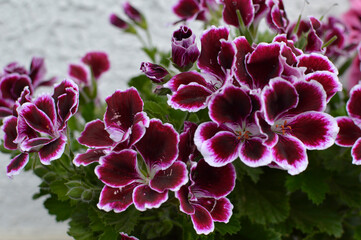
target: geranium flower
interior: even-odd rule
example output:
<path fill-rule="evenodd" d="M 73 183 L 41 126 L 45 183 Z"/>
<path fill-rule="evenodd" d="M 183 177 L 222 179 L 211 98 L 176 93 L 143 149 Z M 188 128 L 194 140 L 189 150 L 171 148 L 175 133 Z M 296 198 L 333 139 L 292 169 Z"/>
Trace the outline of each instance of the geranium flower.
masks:
<path fill-rule="evenodd" d="M 361 110 L 360 106 L 361 94 L 361 85 L 357 84 L 351 89 L 350 93 L 350 97 L 347 103 L 346 107 L 349 117 L 345 116 L 339 117 L 336 118 L 338 125 L 340 129 L 338 136 L 337 134 L 336 143 L 337 145 L 345 147 L 352 147 L 351 152 L 353 161 L 352 162 L 353 164 L 360 165 L 361 163 L 361 127 L 360 123 L 361 119 Z"/>
<path fill-rule="evenodd" d="M 287 81 L 280 78 L 271 79 L 270 85 L 264 88 L 262 92 L 262 103 L 265 121 L 269 124 L 269 128 L 258 114 L 261 128 L 263 132 L 268 134 L 272 141 L 271 149 L 274 162 L 280 167 L 287 170 L 289 174 L 297 174 L 306 169 L 308 163 L 306 149 L 325 149 L 331 146 L 334 142 L 339 129 L 334 118 L 327 114 L 322 112 L 325 108 L 326 104 L 326 94 L 322 86 L 318 82 L 314 81 L 307 82 L 303 81 L 299 81 L 292 84 Z"/>
<path fill-rule="evenodd" d="M 214 231 L 214 222 L 228 222 L 232 214 L 233 205 L 226 197 L 234 188 L 236 175 L 234 167 L 231 163 L 221 167 L 210 167 L 202 158 L 198 163 L 193 162 L 190 173 L 190 184 L 184 186 L 174 195 L 180 200 L 180 211 L 181 211 L 191 216 L 192 222 L 197 234 L 208 234 Z"/>
<path fill-rule="evenodd" d="M 155 83 L 161 83 L 165 80 L 164 78 L 169 75 L 169 72 L 163 67 L 159 65 L 148 62 L 142 62 L 141 65 L 140 70 L 150 79 Z"/>
<path fill-rule="evenodd" d="M 48 165 L 53 160 L 60 158 L 64 151 L 67 140 L 66 129 L 65 130 L 68 119 L 76 113 L 78 106 L 78 97 L 79 99 L 78 87 L 71 80 L 65 80 L 55 86 L 53 95 L 48 94 L 44 94 L 40 96 L 33 101 L 29 102 L 26 101 L 17 108 L 17 117 L 13 116 L 6 119 L 3 128 L 5 134 L 4 138 L 6 143 L 4 144 L 5 148 L 12 150 L 19 149 L 22 153 L 13 158 L 7 168 L 7 172 L 8 176 L 12 176 L 18 173 L 25 166 L 29 159 L 29 153 L 34 152 L 38 152 L 41 163 Z"/>
<path fill-rule="evenodd" d="M 218 3 L 214 0 L 179 0 L 173 7 L 173 12 L 179 17 L 183 20 L 193 20 L 208 21 L 210 17 L 210 12 L 214 12 L 215 11 L 219 8 Z"/>
<path fill-rule="evenodd" d="M 268 0 L 267 3 L 269 10 L 267 14 L 266 20 L 268 25 L 269 26 L 277 32 L 280 33 L 286 33 L 287 29 L 289 25 L 289 21 L 282 0 Z"/>
<path fill-rule="evenodd" d="M 133 203 L 136 208 L 141 211 L 151 208 L 157 208 L 168 199 L 168 190 L 176 191 L 188 181 L 186 165 L 180 161 L 176 161 L 178 154 L 178 149 L 179 135 L 170 124 L 162 124 L 160 120 L 152 119 L 146 132 L 140 141 L 134 145 L 143 158 L 137 161 L 137 152 L 133 150 L 127 149 L 117 152 L 112 152 L 105 156 L 100 158 L 100 165 L 96 167 L 95 172 L 99 179 L 106 184 L 101 193 L 98 207 L 106 211 L 114 210 L 115 212 L 119 212 L 123 211 Z"/>
<path fill-rule="evenodd" d="M 106 98 L 107 108 L 104 117 L 104 122 L 98 119 L 87 123 L 84 130 L 78 140 L 82 144 L 90 148 L 86 153 L 78 154 L 73 161 L 76 166 L 85 165 L 98 161 L 100 157 L 105 155 L 110 151 L 119 151 L 126 148 L 130 148 L 144 136 L 146 129 L 149 125 L 149 119 L 143 109 L 143 102 L 139 95 L 138 91 L 133 87 L 124 91 L 118 90 L 113 94 Z"/>
<path fill-rule="evenodd" d="M 245 164 L 253 167 L 267 165 L 272 161 L 272 157 L 270 149 L 263 143 L 267 136 L 260 132 L 256 122 L 254 112 L 261 109 L 257 109 L 257 104 L 253 105 L 254 101 L 260 101 L 257 95 L 251 97 L 249 93 L 243 89 L 232 86 L 228 86 L 219 93 L 214 96 L 209 105 L 209 114 L 213 122 L 207 122 L 200 124 L 195 133 L 194 142 L 208 164 L 215 167 L 223 166 L 233 161 L 239 157 Z"/>
<path fill-rule="evenodd" d="M 84 64 L 88 65 L 90 69 L 92 74 L 96 80 L 105 72 L 109 70 L 110 66 L 110 62 L 109 62 L 107 54 L 103 52 L 98 51 L 94 51 L 92 52 L 88 52 L 81 60 Z"/>

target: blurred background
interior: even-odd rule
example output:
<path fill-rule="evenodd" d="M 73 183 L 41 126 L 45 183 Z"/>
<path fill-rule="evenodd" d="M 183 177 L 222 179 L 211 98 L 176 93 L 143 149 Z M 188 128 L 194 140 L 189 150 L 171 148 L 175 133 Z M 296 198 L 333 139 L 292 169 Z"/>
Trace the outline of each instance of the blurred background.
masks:
<path fill-rule="evenodd" d="M 55 1 L 41 0 L 0 0 L 0 69 L 9 63 L 16 61 L 28 68 L 32 57 L 37 56 L 44 57 L 47 68 L 47 77 L 57 76 L 59 80 L 67 77 L 67 68 L 70 63 L 78 63 L 87 51 L 101 50 L 107 52 L 111 63 L 111 69 L 100 78 L 99 85 L 102 99 L 111 94 L 117 89 L 125 89 L 127 81 L 132 77 L 141 73 L 139 68 L 142 61 L 149 61 L 145 54 L 138 49 L 142 46 L 134 36 L 123 33 L 109 24 L 109 15 L 114 12 L 123 17 L 122 6 L 123 0 L 59 0 Z M 9 162 L 9 156 L 0 154 L 0 240 L 9 240 L 22 239 L 31 240 L 56 240 L 71 239 L 66 235 L 67 223 L 56 223 L 55 217 L 48 215 L 47 210 L 42 206 L 44 199 L 32 200 L 32 195 L 38 191 L 38 186 L 40 182 L 36 176 L 29 172 L 22 172 L 10 180 L 6 175 L 6 167 Z M 131 4 L 143 12 L 148 22 L 153 41 L 158 48 L 164 50 L 170 50 L 172 32 L 179 27 L 172 24 L 179 19 L 172 13 L 171 8 L 178 0 L 129 0 Z M 349 0 L 331 0 L 323 1 L 309 0 L 307 5 L 304 0 L 283 0 L 290 21 L 296 21 L 303 8 L 303 16 L 313 15 L 318 18 L 324 15 L 332 15 L 339 16 L 349 8 Z M 201 33 L 202 23 L 192 23 L 192 29 L 198 37 Z"/>

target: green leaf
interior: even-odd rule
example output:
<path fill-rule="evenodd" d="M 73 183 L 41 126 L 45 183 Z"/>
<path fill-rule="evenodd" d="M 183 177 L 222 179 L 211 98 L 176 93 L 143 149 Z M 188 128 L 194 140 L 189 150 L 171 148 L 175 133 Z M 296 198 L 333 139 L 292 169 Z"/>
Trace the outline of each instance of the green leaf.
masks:
<path fill-rule="evenodd" d="M 56 220 L 59 221 L 63 221 L 69 219 L 72 213 L 73 209 L 67 201 L 62 201 L 58 200 L 56 196 L 53 195 L 44 201 L 44 207 L 48 210 L 49 214 L 54 215 L 56 216 Z"/>
<path fill-rule="evenodd" d="M 83 192 L 84 190 L 84 188 L 82 187 L 74 187 L 70 189 L 69 189 L 66 194 L 66 195 L 72 199 L 76 200 L 80 200 Z"/>
<path fill-rule="evenodd" d="M 286 182 L 286 186 L 289 191 L 293 192 L 298 189 L 300 189 L 307 194 L 308 198 L 315 204 L 319 204 L 323 202 L 327 193 L 329 192 L 329 186 L 327 182 L 328 177 L 329 173 L 328 173 L 322 169 L 318 168 L 312 169 L 307 169 L 307 171 L 295 176 L 288 176 Z"/>
<path fill-rule="evenodd" d="M 235 240 L 281 240 L 281 234 L 278 233 L 271 228 L 258 224 L 252 223 L 249 221 L 244 219 L 241 223 L 242 225 L 242 229 L 235 235 L 228 238 L 226 239 Z"/>
<path fill-rule="evenodd" d="M 141 214 L 138 210 L 131 206 L 126 211 L 119 213 L 98 211 L 98 216 L 102 219 L 105 224 L 111 226 L 115 228 L 117 232 L 125 232 L 129 234 L 131 234 L 139 220 L 139 218 Z"/>
<path fill-rule="evenodd" d="M 172 230 L 173 226 L 172 222 L 168 220 L 165 220 L 161 221 L 149 221 L 144 224 L 141 232 L 147 236 L 147 239 L 157 239 L 157 238 L 165 236 Z"/>
<path fill-rule="evenodd" d="M 255 183 L 245 178 L 241 183 L 237 185 L 238 197 L 240 204 L 239 208 L 242 215 L 247 215 L 251 221 L 260 224 L 277 223 L 283 221 L 288 217 L 290 209 L 289 203 L 289 199 L 284 186 L 284 176 L 282 172 L 276 172 L 279 170 L 271 169 L 266 169 L 269 170 L 266 175 L 265 173 L 257 183 Z"/>
<path fill-rule="evenodd" d="M 99 236 L 99 240 L 116 240 L 120 235 L 120 234 L 110 227 L 107 227 L 103 233 Z"/>
<path fill-rule="evenodd" d="M 53 182 L 49 185 L 52 192 L 56 194 L 59 200 L 63 201 L 68 200 L 67 194 L 68 190 L 68 189 L 65 185 L 63 180 L 58 180 Z"/>
<path fill-rule="evenodd" d="M 226 223 L 215 222 L 215 227 L 216 231 L 220 233 L 222 236 L 228 234 L 232 235 L 237 233 L 241 228 L 241 224 L 239 219 L 234 215 L 233 215 L 229 221 L 230 222 Z"/>
<path fill-rule="evenodd" d="M 327 234 L 335 237 L 339 237 L 343 234 L 342 221 L 342 216 L 338 214 L 338 212 L 334 205 L 335 204 L 326 204 L 324 203 L 318 206 L 313 204 L 303 197 L 299 195 L 297 198 L 293 197 L 293 201 L 291 203 L 292 208 L 291 209 L 290 219 L 295 227 L 305 233 L 311 233 L 316 230 Z"/>

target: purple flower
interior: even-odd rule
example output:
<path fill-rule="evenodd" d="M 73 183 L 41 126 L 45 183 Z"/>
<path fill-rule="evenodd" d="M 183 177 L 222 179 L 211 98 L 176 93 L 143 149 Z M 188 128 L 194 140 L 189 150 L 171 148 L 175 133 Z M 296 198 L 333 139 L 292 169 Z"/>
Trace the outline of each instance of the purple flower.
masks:
<path fill-rule="evenodd" d="M 195 40 L 195 36 L 192 32 L 191 29 L 186 26 L 181 26 L 178 30 L 173 33 L 172 42 L 172 59 L 174 64 L 179 68 L 183 70 L 186 70 L 192 67 L 193 64 L 197 59 L 199 55 L 199 51 L 196 44 Z"/>
<path fill-rule="evenodd" d="M 85 166 L 91 163 L 98 161 L 100 157 L 111 151 L 119 151 L 131 147 L 142 138 L 145 133 L 146 129 L 149 125 L 149 119 L 143 109 L 143 102 L 139 95 L 138 91 L 134 88 L 130 88 L 124 91 L 118 90 L 113 94 L 106 98 L 107 108 L 104 117 L 104 122 L 98 119 L 87 123 L 84 130 L 78 140 L 82 144 L 90 148 L 86 153 L 78 154 L 74 160 L 74 164 L 78 166 L 83 165 Z"/>
<path fill-rule="evenodd" d="M 188 215 L 190 215 L 194 228 L 198 234 L 208 234 L 214 231 L 214 222 L 222 222 L 227 223 L 232 215 L 233 204 L 225 197 L 234 189 L 236 175 L 235 170 L 232 164 L 228 164 L 222 167 L 217 167 L 217 168 L 209 166 L 202 158 L 198 163 L 193 162 L 190 174 L 190 181 L 191 183 L 180 188 L 180 190 L 176 192 L 176 196 L 180 202 L 180 210 Z"/>
<path fill-rule="evenodd" d="M 90 74 L 84 66 L 79 64 L 70 64 L 68 68 L 68 74 L 73 80 L 77 82 L 78 85 L 82 85 L 83 84 L 86 86 L 90 85 L 91 80 L 90 79 Z"/>
<path fill-rule="evenodd" d="M 169 75 L 169 72 L 163 67 L 159 65 L 148 62 L 142 62 L 140 69 L 143 73 L 155 83 L 161 83 L 163 82 L 165 77 Z"/>
<path fill-rule="evenodd" d="M 357 165 L 361 165 L 361 127 L 360 123 L 361 117 L 361 110 L 360 106 L 361 94 L 361 85 L 357 84 L 351 89 L 350 93 L 350 97 L 347 103 L 346 107 L 349 117 L 344 116 L 336 118 L 338 125 L 340 129 L 339 133 L 336 139 L 336 144 L 340 146 L 347 147 L 352 147 L 351 151 L 352 159 L 353 159 L 352 163 Z"/>
<path fill-rule="evenodd" d="M 176 191 L 188 181 L 186 165 L 180 161 L 176 161 L 178 154 L 178 149 L 179 135 L 170 124 L 162 124 L 160 120 L 152 119 L 145 134 L 135 145 L 135 147 L 141 155 L 144 162 L 144 168 L 138 165 L 137 156 L 137 151 L 127 149 L 117 152 L 113 152 L 100 158 L 100 165 L 96 167 L 95 171 L 100 180 L 106 184 L 101 193 L 98 207 L 106 211 L 114 210 L 116 212 L 122 212 L 132 204 L 140 211 L 144 211 L 150 208 L 157 208 L 168 199 L 168 190 Z"/>
<path fill-rule="evenodd" d="M 109 20 L 112 25 L 120 29 L 127 30 L 129 28 L 129 24 L 125 21 L 115 14 L 112 14 L 109 16 Z"/>
<path fill-rule="evenodd" d="M 22 153 L 13 158 L 7 168 L 7 172 L 8 176 L 12 176 L 18 173 L 25 166 L 29 159 L 29 153 L 38 152 L 41 163 L 48 165 L 53 160 L 60 158 L 64 151 L 67 140 L 66 131 L 65 127 L 69 118 L 76 113 L 78 106 L 78 96 L 79 98 L 78 87 L 71 81 L 65 80 L 55 86 L 53 95 L 48 94 L 44 94 L 40 96 L 33 101 L 29 102 L 25 102 L 17 108 L 17 113 L 18 117 L 12 116 L 5 119 L 3 128 L 5 135 L 5 148 L 12 150 L 19 149 Z"/>
<path fill-rule="evenodd" d="M 269 11 L 266 18 L 268 26 L 273 29 L 279 33 L 286 33 L 287 27 L 288 29 L 289 22 L 282 0 L 267 0 L 267 6 L 268 4 L 270 10 Z"/>
<path fill-rule="evenodd" d="M 105 72 L 109 70 L 110 66 L 110 62 L 109 62 L 107 54 L 103 52 L 88 52 L 81 60 L 82 62 L 90 67 L 91 71 L 91 72 L 96 80 Z"/>
<path fill-rule="evenodd" d="M 194 20 L 207 21 L 211 18 L 210 13 L 214 11 L 217 11 L 219 7 L 217 2 L 214 0 L 179 0 L 173 7 L 173 12 L 179 17 L 183 20 Z"/>
<path fill-rule="evenodd" d="M 145 26 L 146 29 L 146 24 L 144 18 L 140 12 L 127 1 L 123 5 L 123 9 L 125 13 L 130 19 L 136 23 L 136 24 Z"/>

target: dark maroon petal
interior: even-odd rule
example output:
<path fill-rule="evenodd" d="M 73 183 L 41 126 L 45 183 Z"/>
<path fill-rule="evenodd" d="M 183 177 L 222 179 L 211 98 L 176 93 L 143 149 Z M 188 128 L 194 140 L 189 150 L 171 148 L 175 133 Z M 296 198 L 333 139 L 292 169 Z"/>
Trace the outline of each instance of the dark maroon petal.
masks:
<path fill-rule="evenodd" d="M 287 34 L 279 34 L 274 37 L 273 42 L 284 42 L 287 46 L 288 47 L 289 47 L 296 56 L 298 56 L 304 53 L 299 49 L 294 46 L 294 42 L 293 41 L 288 39 L 286 35 Z"/>
<path fill-rule="evenodd" d="M 115 14 L 111 14 L 109 17 L 109 20 L 112 25 L 120 29 L 126 30 L 129 27 L 128 23 Z"/>
<path fill-rule="evenodd" d="M 252 22 L 254 18 L 255 10 L 253 4 L 251 0 L 224 0 L 220 1 L 224 4 L 223 14 L 223 18 L 226 23 L 237 27 L 240 26 L 240 25 L 236 11 L 238 10 L 240 12 L 244 25 L 248 27 Z"/>
<path fill-rule="evenodd" d="M 352 163 L 356 165 L 361 165 L 361 138 L 359 138 L 355 143 L 352 148 L 351 150 L 351 154 L 353 159 Z"/>
<path fill-rule="evenodd" d="M 120 232 L 121 238 L 121 240 L 139 240 L 139 239 L 133 236 L 129 236 L 125 233 L 124 232 Z"/>
<path fill-rule="evenodd" d="M 294 175 L 298 174 L 306 169 L 308 164 L 308 160 L 305 147 L 301 141 L 296 138 L 291 136 L 279 135 L 277 144 L 272 148 L 272 153 L 275 161 L 278 166 L 288 171 L 289 174 Z"/>
<path fill-rule="evenodd" d="M 19 173 L 25 166 L 28 162 L 29 160 L 29 154 L 25 153 L 21 153 L 12 159 L 10 163 L 7 167 L 7 176 L 10 177 L 19 174 Z"/>
<path fill-rule="evenodd" d="M 39 156 L 41 163 L 45 165 L 49 165 L 51 160 L 59 159 L 62 155 L 64 153 L 66 142 L 67 144 L 67 140 L 66 136 L 62 135 L 60 135 L 60 137 L 56 139 L 44 146 L 39 150 Z"/>
<path fill-rule="evenodd" d="M 289 21 L 286 14 L 283 4 L 282 0 L 278 0 L 280 1 L 269 1 L 267 2 L 271 9 L 270 10 L 268 14 L 266 19 L 269 26 L 273 29 L 280 33 L 285 33 L 289 24 Z"/>
<path fill-rule="evenodd" d="M 193 206 L 189 201 L 189 190 L 188 185 L 184 185 L 186 186 L 182 186 L 179 191 L 175 192 L 175 197 L 179 200 L 180 204 L 180 211 L 190 215 L 190 214 L 194 214 L 195 210 Z"/>
<path fill-rule="evenodd" d="M 341 146 L 348 147 L 352 146 L 357 140 L 357 139 L 361 137 L 361 130 L 359 126 L 351 119 L 353 118 L 345 117 L 337 117 L 336 119 L 338 125 L 340 129 L 336 139 L 336 144 Z"/>
<path fill-rule="evenodd" d="M 221 49 L 222 44 L 221 43 L 221 39 L 228 39 L 229 32 L 228 28 L 224 27 L 217 28 L 213 26 L 208 30 L 205 31 L 201 37 L 201 53 L 198 60 L 198 67 L 203 70 L 211 73 L 217 76 L 222 80 L 225 78 L 225 74 L 222 69 L 221 65 L 219 65 L 218 60 L 218 56 Z"/>
<path fill-rule="evenodd" d="M 250 76 L 252 77 L 254 85 L 258 88 L 262 88 L 269 84 L 269 82 L 271 79 L 280 75 L 283 69 L 281 64 L 279 60 L 281 47 L 279 43 L 274 43 L 268 44 L 264 43 L 260 43 L 251 54 L 247 56 L 246 63 L 246 68 Z"/>
<path fill-rule="evenodd" d="M 71 88 L 67 88 L 65 93 L 57 98 L 57 104 L 58 112 L 60 119 L 58 119 L 60 123 L 60 127 L 59 128 L 60 130 L 64 129 L 67 122 L 75 113 L 77 111 L 79 102 L 79 92 L 75 89 Z"/>
<path fill-rule="evenodd" d="M 272 80 L 269 87 L 264 88 L 262 93 L 262 97 L 265 114 L 265 118 L 268 123 L 272 124 L 277 118 L 290 109 L 296 107 L 298 103 L 298 96 L 297 92 L 295 88 L 291 83 L 279 78 Z"/>
<path fill-rule="evenodd" d="M 245 37 L 242 36 L 237 38 L 233 41 L 236 47 L 236 55 L 235 60 L 234 71 L 236 79 L 241 83 L 239 84 L 246 84 L 248 87 L 253 88 L 253 84 L 252 79 L 248 73 L 246 69 L 245 61 L 246 57 L 247 54 L 253 51 L 252 47 L 250 45 Z"/>
<path fill-rule="evenodd" d="M 196 112 L 207 107 L 207 102 L 208 98 L 212 95 L 212 91 L 205 87 L 196 83 L 190 83 L 192 84 L 180 86 L 176 92 L 172 95 L 168 97 L 168 101 L 167 102 L 172 108 L 190 112 Z"/>
<path fill-rule="evenodd" d="M 99 202 L 97 205 L 98 208 L 108 212 L 112 210 L 117 213 L 125 211 L 133 202 L 132 196 L 134 188 L 138 185 L 136 183 L 132 183 L 134 184 L 127 185 L 121 188 L 113 188 L 105 185 L 100 193 Z"/>
<path fill-rule="evenodd" d="M 55 133 L 55 128 L 52 121 L 51 120 L 44 112 L 37 108 L 35 104 L 29 103 L 24 103 L 18 111 L 19 116 L 21 116 L 30 127 L 36 131 L 47 134 L 51 135 Z"/>
<path fill-rule="evenodd" d="M 15 73 L 27 75 L 29 74 L 27 70 L 26 70 L 24 66 L 21 65 L 17 62 L 13 62 L 9 63 L 9 64 L 5 66 L 3 70 L 6 75 L 9 74 Z"/>
<path fill-rule="evenodd" d="M 215 95 L 212 99 L 209 104 L 209 115 L 212 120 L 217 123 L 221 124 L 226 122 L 239 123 L 243 122 L 250 114 L 252 109 L 252 105 L 251 100 L 249 96 L 245 91 L 240 88 L 237 88 L 233 86 L 229 86 L 225 88 L 224 87 L 223 91 Z"/>
<path fill-rule="evenodd" d="M 230 163 L 225 165 L 221 167 L 212 167 L 202 159 L 195 166 L 191 168 L 191 179 L 192 185 L 190 186 L 190 190 L 197 198 L 202 197 L 209 197 L 218 198 L 223 197 L 229 194 L 234 188 L 235 184 L 236 174 L 234 166 Z"/>
<path fill-rule="evenodd" d="M 89 83 L 87 70 L 81 65 L 77 64 L 70 64 L 68 68 L 68 73 L 70 77 L 78 81 L 78 83 L 82 83 L 86 85 L 90 84 Z"/>
<path fill-rule="evenodd" d="M 238 157 L 239 139 L 233 133 L 226 131 L 221 131 L 214 136 L 210 139 L 203 143 L 203 144 L 199 150 L 208 164 L 215 167 L 219 167 L 224 166 L 229 163 L 233 161 Z"/>
<path fill-rule="evenodd" d="M 52 122 L 54 124 L 55 124 L 57 120 L 56 109 L 55 103 L 53 98 L 49 95 L 47 94 L 45 94 L 40 96 L 36 99 L 35 99 L 33 103 L 35 104 L 37 108 L 45 113 L 49 118 Z"/>
<path fill-rule="evenodd" d="M 78 168 L 81 165 L 86 166 L 90 164 L 95 162 L 99 162 L 99 160 L 101 157 L 106 155 L 105 148 L 100 148 L 102 149 L 88 149 L 85 153 L 76 155 L 73 160 L 74 166 L 75 164 Z"/>
<path fill-rule="evenodd" d="M 361 108 L 360 104 L 361 100 L 361 85 L 359 84 L 353 87 L 350 92 L 350 97 L 347 103 L 346 109 L 347 108 L 348 115 L 359 120 L 361 120 Z"/>
<path fill-rule="evenodd" d="M 173 12 L 179 17 L 183 19 L 187 19 L 192 18 L 200 11 L 200 7 L 196 0 L 179 0 L 176 5 L 173 6 Z"/>
<path fill-rule="evenodd" d="M 232 42 L 231 41 L 227 41 L 223 39 L 221 39 L 221 47 L 220 51 L 218 55 L 218 62 L 224 70 L 228 70 L 232 68 L 234 64 L 235 58 L 236 50 Z"/>
<path fill-rule="evenodd" d="M 25 152 L 29 152 L 34 150 L 35 151 L 39 150 L 41 147 L 47 144 L 48 144 L 54 140 L 44 137 L 36 137 L 38 138 L 34 138 L 28 139 L 21 143 L 20 148 L 21 150 Z"/>
<path fill-rule="evenodd" d="M 14 142 L 18 144 L 22 143 L 23 141 L 30 138 L 34 138 L 38 137 L 38 132 L 31 128 L 26 122 L 23 117 L 19 116 L 17 122 L 17 136 Z"/>
<path fill-rule="evenodd" d="M 336 74 L 326 71 L 316 71 L 318 72 L 311 73 L 306 75 L 305 80 L 308 81 L 314 80 L 320 83 L 323 87 L 326 92 L 327 96 L 326 100 L 329 101 L 336 93 L 337 92 L 342 90 L 342 85 L 339 80 Z"/>
<path fill-rule="evenodd" d="M 207 122 L 200 124 L 197 129 L 194 136 L 194 142 L 198 149 L 201 149 L 205 141 L 211 138 L 217 133 L 220 131 L 222 131 L 222 129 L 218 127 L 217 123 L 211 122 Z"/>
<path fill-rule="evenodd" d="M 106 112 L 104 116 L 104 122 L 107 130 L 112 130 L 108 132 L 110 132 L 110 136 L 113 140 L 117 142 L 122 140 L 122 136 L 134 123 L 134 118 L 137 113 L 143 111 L 143 102 L 139 95 L 138 91 L 133 87 L 132 87 L 124 91 L 118 90 L 113 94 L 106 98 L 107 107 Z"/>
<path fill-rule="evenodd" d="M 13 115 L 13 111 L 12 109 L 8 107 L 0 106 L 0 119 L 4 118 L 8 116 Z"/>
<path fill-rule="evenodd" d="M 137 165 L 137 157 L 136 159 L 137 152 L 133 150 L 123 150 L 119 152 L 112 152 L 105 156 L 100 158 L 100 165 L 95 168 L 95 172 L 99 179 L 103 182 L 109 186 L 114 187 L 122 187 L 132 183 L 141 178 Z"/>
<path fill-rule="evenodd" d="M 186 72 L 180 73 L 171 78 L 165 85 L 164 83 L 164 87 L 171 89 L 173 92 L 177 91 L 181 84 L 182 85 L 187 85 L 191 83 L 198 83 L 198 84 L 203 86 L 207 86 L 207 83 L 203 76 L 199 73 L 194 71 L 188 71 L 190 72 Z"/>
<path fill-rule="evenodd" d="M 93 75 L 94 75 L 95 79 L 98 79 L 102 73 L 103 73 L 109 70 L 110 66 L 110 62 L 109 62 L 107 54 L 103 52 L 88 52 L 81 60 L 82 62 L 89 66 L 91 70 Z"/>
<path fill-rule="evenodd" d="M 338 70 L 337 69 L 334 65 L 327 57 L 317 53 L 313 53 L 309 54 L 304 54 L 299 56 L 298 58 L 299 62 L 297 66 L 300 67 L 306 67 L 306 74 L 319 71 L 327 71 L 333 73 L 338 74 Z"/>
<path fill-rule="evenodd" d="M 0 84 L 0 89 L 2 98 L 7 99 L 11 99 L 9 100 L 15 101 L 20 97 L 25 87 L 29 87 L 30 92 L 33 92 L 33 88 L 31 83 L 31 79 L 26 75 L 20 75 L 16 73 L 6 75 L 1 79 Z"/>
<path fill-rule="evenodd" d="M 302 113 L 308 111 L 324 111 L 326 107 L 326 93 L 323 88 L 322 85 L 315 81 L 306 82 L 304 81 L 299 81 L 294 83 L 294 86 L 297 92 L 298 96 L 298 103 L 296 107 L 288 111 L 288 114 L 297 114 Z"/>
<path fill-rule="evenodd" d="M 169 73 L 165 68 L 159 65 L 148 62 L 142 62 L 140 69 L 144 74 L 154 82 L 156 83 L 160 83 L 164 81 L 164 77 L 165 77 L 170 74 Z"/>
<path fill-rule="evenodd" d="M 146 126 L 149 126 L 149 121 L 148 119 L 148 124 L 146 125 L 143 124 L 143 122 L 139 122 L 133 125 L 131 129 L 131 134 L 129 139 L 128 146 L 130 147 L 137 143 L 144 135 L 146 131 Z M 140 114 L 144 114 L 142 113 L 137 113 Z"/>
<path fill-rule="evenodd" d="M 144 211 L 147 209 L 155 208 L 159 208 L 161 204 L 167 201 L 168 197 L 168 192 L 167 190 L 162 193 L 159 193 L 151 189 L 149 186 L 145 185 L 140 185 L 135 188 L 133 192 L 133 196 L 134 206 L 140 211 Z"/>
<path fill-rule="evenodd" d="M 124 2 L 123 7 L 124 13 L 133 21 L 137 23 L 141 23 L 142 21 L 142 16 L 140 12 L 128 2 Z"/>
<path fill-rule="evenodd" d="M 198 200 L 199 204 L 206 208 L 208 210 L 212 217 L 213 221 L 220 222 L 228 223 L 228 222 L 232 215 L 233 206 L 231 202 L 226 198 L 215 199 L 213 198 L 202 198 Z"/>
<path fill-rule="evenodd" d="M 113 140 L 109 137 L 109 133 L 105 130 L 105 126 L 102 120 L 97 119 L 87 123 L 85 126 L 85 128 L 78 140 L 80 144 L 85 145 L 89 147 L 109 147 L 113 145 Z"/>
<path fill-rule="evenodd" d="M 194 205 L 195 211 L 195 212 L 192 216 L 191 214 L 191 219 L 195 230 L 197 234 L 204 234 L 206 235 L 214 231 L 214 225 L 212 217 L 210 213 L 203 207 L 199 205 Z"/>
<path fill-rule="evenodd" d="M 176 161 L 168 168 L 164 170 L 161 170 L 157 171 L 153 178 L 150 180 L 149 184 L 150 188 L 161 193 L 162 192 L 166 190 L 178 191 L 180 188 L 182 186 L 188 182 L 188 173 L 186 164 L 182 162 L 178 161 Z"/>
<path fill-rule="evenodd" d="M 290 134 L 296 137 L 303 142 L 307 149 L 324 149 L 329 147 L 334 144 L 339 128 L 335 119 L 331 116 L 325 113 L 320 112 L 316 112 L 310 111 L 298 115 L 291 119 L 288 124 L 290 128 Z"/>
<path fill-rule="evenodd" d="M 240 151 L 239 155 L 242 162 L 251 167 L 265 166 L 272 162 L 272 155 L 270 150 L 268 146 L 265 145 L 261 139 L 257 138 L 253 137 L 255 138 L 248 139 L 244 141 L 240 149 Z"/>
<path fill-rule="evenodd" d="M 15 143 L 14 142 L 17 137 L 17 118 L 13 116 L 9 116 L 3 120 L 3 124 L 2 129 L 4 133 L 4 147 L 7 149 L 12 150 L 16 150 L 17 148 L 17 144 Z"/>
<path fill-rule="evenodd" d="M 40 86 L 44 82 L 44 78 L 46 73 L 46 69 L 44 61 L 44 58 L 38 57 L 33 57 L 31 62 L 29 76 L 32 80 L 32 83 L 34 87 Z"/>
<path fill-rule="evenodd" d="M 192 122 L 185 121 L 184 124 L 184 129 L 182 133 L 180 134 L 179 151 L 179 155 L 178 160 L 185 162 L 183 163 L 188 163 L 189 161 L 193 161 L 199 154 L 199 153 L 194 143 L 194 135 L 198 125 Z"/>
<path fill-rule="evenodd" d="M 167 169 L 177 159 L 178 155 L 178 148 L 179 136 L 173 127 L 173 126 L 167 123 L 163 125 L 160 120 L 156 119 L 152 119 L 147 129 L 145 134 L 140 141 L 135 144 L 136 147 L 150 169 L 154 169 L 159 168 L 163 170 Z"/>
<path fill-rule="evenodd" d="M 268 139 L 264 140 L 264 144 L 270 147 L 272 147 L 276 144 L 278 140 L 278 136 L 272 129 L 270 124 L 265 120 L 263 115 L 261 112 L 257 112 L 256 115 L 256 122 L 260 129 L 261 133 L 263 133 L 268 137 L 266 138 Z"/>

